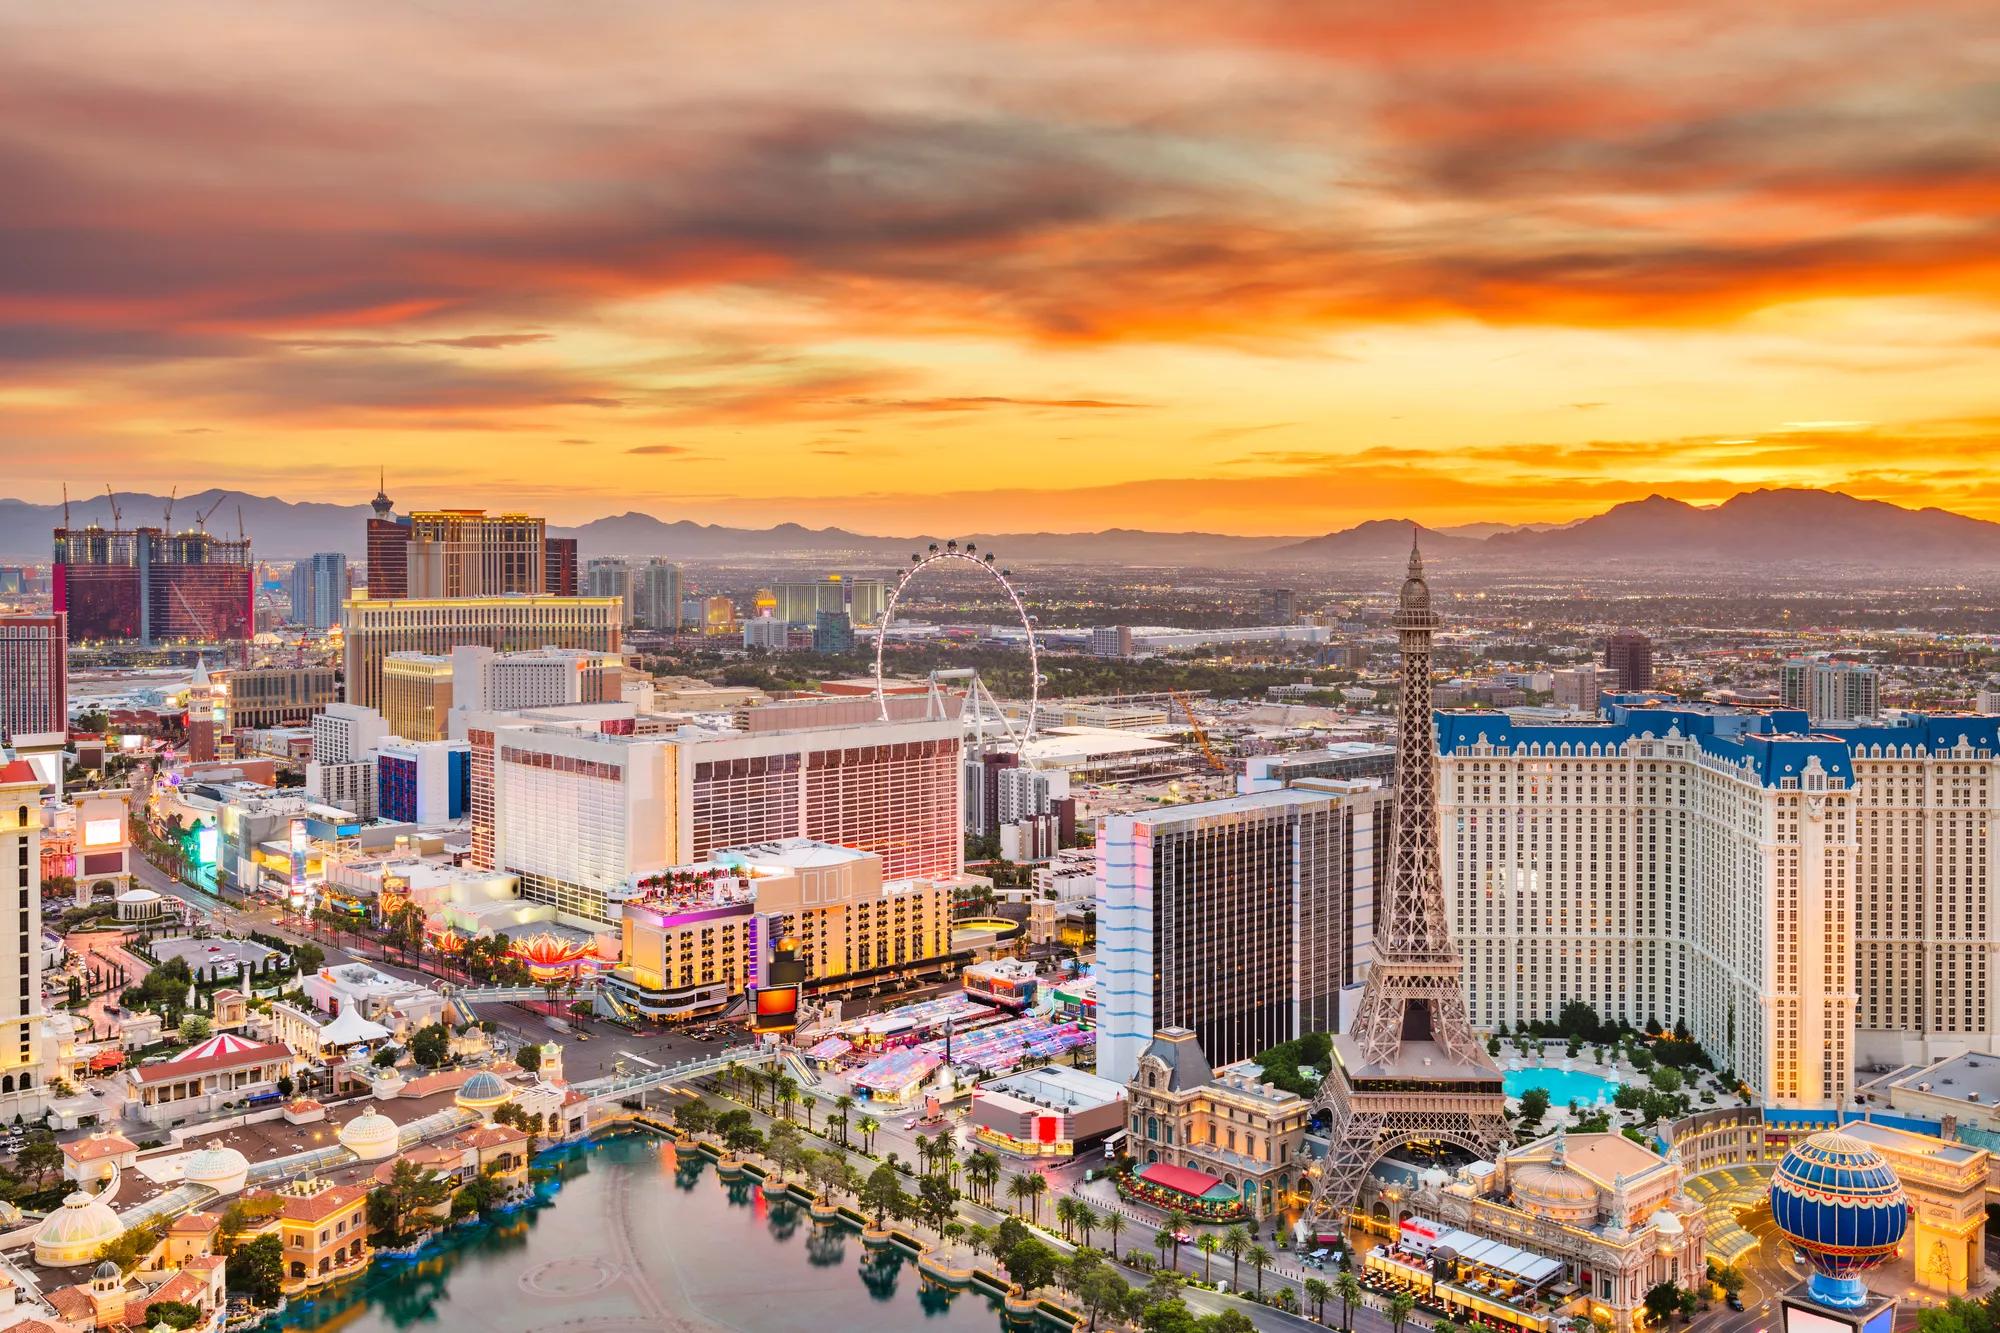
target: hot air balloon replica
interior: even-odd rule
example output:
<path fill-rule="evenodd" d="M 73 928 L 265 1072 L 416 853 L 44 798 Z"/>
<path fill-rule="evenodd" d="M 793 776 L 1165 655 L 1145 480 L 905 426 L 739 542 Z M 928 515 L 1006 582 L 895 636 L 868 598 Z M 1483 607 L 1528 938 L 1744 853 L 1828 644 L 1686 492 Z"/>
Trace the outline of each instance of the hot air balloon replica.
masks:
<path fill-rule="evenodd" d="M 1900 1182 L 1882 1155 L 1869 1145 L 1833 1128 L 1794 1144 L 1775 1171 L 1769 1192 L 1775 1224 L 1814 1270 L 1802 1295 L 1785 1298 L 1788 1329 L 1826 1331 L 1832 1314 L 1838 1327 L 1887 1329 L 1893 1319 L 1893 1299 L 1873 1297 L 1860 1276 L 1893 1258 L 1909 1224 L 1909 1203 Z"/>

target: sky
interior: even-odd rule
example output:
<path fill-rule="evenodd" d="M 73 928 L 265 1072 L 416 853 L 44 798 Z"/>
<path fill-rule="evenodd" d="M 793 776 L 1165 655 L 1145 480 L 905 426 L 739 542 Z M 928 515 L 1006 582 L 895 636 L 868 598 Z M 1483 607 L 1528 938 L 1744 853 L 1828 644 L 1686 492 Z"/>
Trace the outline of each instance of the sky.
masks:
<path fill-rule="evenodd" d="M 227 486 L 294 499 L 364 501 L 383 467 L 398 505 L 520 507 L 566 523 L 629 510 L 755 527 L 787 520 L 876 532 L 1150 528 L 1309 535 L 1384 516 L 1448 523 L 1562 521 L 1656 492 L 1703 504 L 1758 486 L 1810 486 L 2000 518 L 2000 9 L 1989 0 L 1322 0 L 895 0 L 482 0 L 0 4 L 0 494 L 43 502 L 71 493 Z"/>

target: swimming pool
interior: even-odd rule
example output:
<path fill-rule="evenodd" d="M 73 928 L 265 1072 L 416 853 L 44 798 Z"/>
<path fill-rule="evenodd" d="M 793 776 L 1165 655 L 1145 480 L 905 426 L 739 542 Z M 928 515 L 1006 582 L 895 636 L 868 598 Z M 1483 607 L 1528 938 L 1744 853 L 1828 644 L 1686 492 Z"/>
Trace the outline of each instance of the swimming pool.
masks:
<path fill-rule="evenodd" d="M 1543 1068 L 1504 1071 L 1503 1084 L 1507 1097 L 1518 1098 L 1529 1089 L 1539 1087 L 1547 1091 L 1552 1106 L 1561 1108 L 1573 1101 L 1584 1107 L 1593 1106 L 1600 1098 L 1608 1105 L 1620 1085 L 1616 1081 L 1600 1075 L 1585 1072 Z"/>

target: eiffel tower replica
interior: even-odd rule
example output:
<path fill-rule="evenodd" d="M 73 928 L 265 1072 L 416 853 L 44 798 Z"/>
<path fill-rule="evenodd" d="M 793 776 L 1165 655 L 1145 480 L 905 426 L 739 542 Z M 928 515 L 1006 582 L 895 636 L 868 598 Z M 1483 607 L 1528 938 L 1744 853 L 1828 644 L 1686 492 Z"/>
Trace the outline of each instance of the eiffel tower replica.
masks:
<path fill-rule="evenodd" d="M 1436 750 L 1431 681 L 1431 639 L 1437 625 L 1415 537 L 1395 619 L 1402 662 L 1393 861 L 1376 929 L 1376 951 L 1350 1031 L 1333 1037 L 1333 1064 L 1313 1107 L 1329 1113 L 1329 1153 L 1312 1174 L 1307 1220 L 1337 1227 L 1346 1219 L 1371 1168 L 1389 1152 L 1412 1143 L 1443 1143 L 1488 1160 L 1509 1140 L 1501 1072 L 1470 1026 L 1458 952 L 1451 941 L 1441 876 L 1436 813 Z"/>

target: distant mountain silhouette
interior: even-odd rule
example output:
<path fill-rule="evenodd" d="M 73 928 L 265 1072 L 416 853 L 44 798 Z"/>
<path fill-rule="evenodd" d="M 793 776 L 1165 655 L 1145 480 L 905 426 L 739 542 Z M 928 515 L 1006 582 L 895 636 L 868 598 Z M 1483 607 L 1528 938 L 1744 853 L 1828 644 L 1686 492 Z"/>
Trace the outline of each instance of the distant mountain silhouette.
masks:
<path fill-rule="evenodd" d="M 1559 560 L 1585 565 L 1628 560 L 1670 564 L 1812 562 L 1861 567 L 2000 566 L 2000 525 L 1935 508 L 1915 509 L 1811 489 L 1769 489 L 1744 492 L 1715 507 L 1700 507 L 1655 495 L 1564 526 L 1487 524 L 1421 530 L 1425 555 L 1459 563 L 1523 564 Z M 1309 539 L 1118 529 L 1077 533 L 969 533 L 893 537 L 788 523 L 765 529 L 710 525 L 629 511 L 571 528 L 551 528 L 551 535 L 576 536 L 583 556 L 658 556 L 687 560 L 804 557 L 902 562 L 949 535 L 997 552 L 1007 564 L 1088 563 L 1129 566 L 1289 567 L 1398 561 L 1409 551 L 1411 520 L 1378 519 Z M 328 550 L 363 555 L 368 506 L 291 501 L 234 491 L 209 490 L 177 500 L 172 525 L 183 529 L 212 509 L 208 530 L 234 536 L 239 512 L 259 557 L 279 560 Z M 0 554 L 12 560 L 47 561 L 52 529 L 63 521 L 63 507 L 0 498 Z M 121 492 L 117 498 L 125 526 L 160 525 L 165 521 L 165 497 Z M 111 524 L 111 502 L 102 494 L 72 502 L 71 522 Z"/>
<path fill-rule="evenodd" d="M 1493 557 L 1556 556 L 1587 560 L 1639 559 L 1729 563 L 1816 561 L 1845 565 L 1894 566 L 2000 562 L 2000 525 L 1935 508 L 1912 510 L 1884 502 L 1861 500 L 1839 492 L 1808 489 L 1762 489 L 1739 494 L 1715 508 L 1701 508 L 1657 495 L 1616 506 L 1600 515 L 1549 532 L 1496 534 L 1484 544 Z"/>
<path fill-rule="evenodd" d="M 1484 549 L 1484 540 L 1472 537 L 1456 536 L 1420 525 L 1409 519 L 1378 519 L 1273 550 L 1270 556 L 1281 561 L 1360 559 L 1365 560 L 1407 556 L 1411 546 L 1413 527 L 1419 534 L 1425 555 L 1475 555 Z"/>

